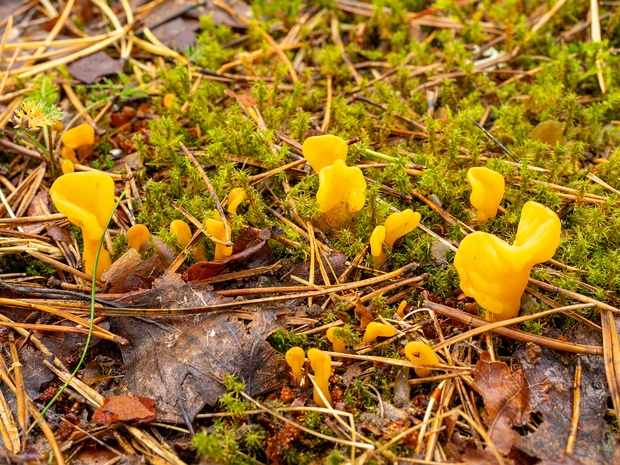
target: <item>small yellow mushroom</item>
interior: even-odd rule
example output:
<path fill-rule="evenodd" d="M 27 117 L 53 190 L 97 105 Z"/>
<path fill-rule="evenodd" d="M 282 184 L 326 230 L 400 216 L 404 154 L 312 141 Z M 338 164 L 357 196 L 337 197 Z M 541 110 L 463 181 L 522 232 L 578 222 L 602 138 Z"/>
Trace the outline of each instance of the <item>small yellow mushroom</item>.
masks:
<path fill-rule="evenodd" d="M 477 211 L 477 219 L 479 223 L 484 223 L 497 215 L 498 208 L 504 194 L 505 186 L 504 176 L 494 171 L 484 167 L 475 167 L 469 169 L 467 173 L 467 178 L 472 186 L 472 192 L 470 196 L 470 201 Z"/>
<path fill-rule="evenodd" d="M 288 350 L 285 355 L 285 359 L 287 363 L 291 369 L 292 374 L 297 381 L 298 386 L 304 378 L 303 371 L 303 367 L 305 360 L 305 356 L 304 351 L 301 347 L 295 346 Z"/>
<path fill-rule="evenodd" d="M 170 233 L 175 236 L 179 243 L 184 247 L 188 245 L 191 240 L 192 236 L 191 230 L 189 226 L 185 221 L 181 220 L 173 220 L 170 224 Z"/>
<path fill-rule="evenodd" d="M 228 212 L 232 214 L 236 214 L 236 211 L 239 205 L 247 196 L 246 191 L 242 188 L 237 187 L 231 190 L 228 195 L 228 203 L 227 208 Z"/>
<path fill-rule="evenodd" d="M 413 341 L 406 344 L 404 351 L 407 358 L 414 364 L 434 366 L 439 367 L 439 358 L 432 349 L 432 348 L 427 345 L 417 341 Z M 421 368 L 414 368 L 417 376 L 421 378 L 429 375 L 432 369 L 420 367 Z"/>
<path fill-rule="evenodd" d="M 342 329 L 335 327 L 331 327 L 327 329 L 326 334 L 327 338 L 333 345 L 333 352 L 346 353 L 346 346 L 345 339 L 336 335 L 335 332 Z"/>
<path fill-rule="evenodd" d="M 548 260 L 552 258 L 559 244 L 561 227 L 560 220 L 554 212 L 540 204 L 531 201 L 524 204 L 514 244 L 510 245 L 494 235 L 482 232 L 474 232 L 463 239 L 455 255 L 454 264 L 461 280 L 460 287 L 466 295 L 475 299 L 479 305 L 488 311 L 487 318 L 500 321 L 518 316 L 521 297 L 526 287 L 531 270 L 534 265 Z"/>
<path fill-rule="evenodd" d="M 404 318 L 405 314 L 404 312 L 406 307 L 407 307 L 408 302 L 406 300 L 402 300 L 397 309 L 397 314 L 401 317 L 399 318 Z"/>
<path fill-rule="evenodd" d="M 321 407 L 327 407 L 329 403 L 331 406 L 332 400 L 329 388 L 329 379 L 331 375 L 331 357 L 327 354 L 320 350 L 315 348 L 308 349 L 308 358 L 315 375 L 315 381 L 316 387 L 314 388 L 313 395 L 314 402 Z M 319 393 L 320 392 L 327 401 L 327 404 L 323 401 Z"/>
<path fill-rule="evenodd" d="M 379 225 L 375 227 L 372 233 L 369 241 L 371 250 L 371 255 L 376 258 L 377 258 L 384 254 L 383 249 L 383 244 L 385 240 L 386 231 L 385 226 Z"/>
<path fill-rule="evenodd" d="M 128 229 L 126 234 L 127 234 L 128 243 L 129 247 L 133 248 L 136 252 L 140 252 L 142 245 L 147 242 L 150 236 L 150 232 L 146 226 L 142 224 L 137 224 Z"/>
<path fill-rule="evenodd" d="M 61 169 L 64 175 L 65 174 L 71 173 L 75 172 L 74 162 L 68 159 L 64 159 L 61 163 Z"/>
<path fill-rule="evenodd" d="M 94 128 L 89 124 L 85 123 L 67 131 L 62 135 L 61 140 L 64 146 L 68 147 L 74 150 L 86 146 L 93 145 L 95 140 L 95 133 Z"/>
<path fill-rule="evenodd" d="M 371 322 L 367 325 L 362 341 L 364 343 L 370 343 L 374 341 L 379 337 L 391 337 L 396 334 L 396 330 L 391 326 L 383 323 L 377 322 Z"/>
<path fill-rule="evenodd" d="M 319 175 L 319 188 L 316 195 L 316 199 L 319 206 L 321 220 L 328 229 L 338 230 L 349 225 L 355 218 L 357 213 L 364 207 L 366 183 L 362 171 L 356 167 L 347 167 L 344 161 L 337 159 L 333 164 L 320 170 Z"/>
<path fill-rule="evenodd" d="M 83 259 L 86 274 L 98 278 L 111 264 L 111 259 L 106 249 L 102 246 L 97 269 L 95 274 L 95 260 L 100 240 L 107 222 L 114 209 L 114 183 L 109 175 L 99 172 L 82 172 L 64 174 L 57 179 L 50 188 L 50 196 L 58 211 L 66 215 L 70 222 L 78 226 L 82 231 L 84 244 Z"/>
<path fill-rule="evenodd" d="M 67 146 L 63 146 L 60 151 L 61 158 L 63 158 L 63 160 L 70 161 L 75 164 L 78 164 L 79 162 L 76 155 L 75 150 Z"/>
<path fill-rule="evenodd" d="M 227 237 L 223 222 L 221 220 L 217 211 L 216 211 L 213 219 L 208 219 L 205 223 L 205 227 L 210 234 L 222 242 L 226 242 L 230 240 L 230 237 Z M 214 257 L 215 260 L 222 260 L 232 255 L 233 247 L 231 246 L 225 246 L 216 242 Z"/>
<path fill-rule="evenodd" d="M 417 227 L 421 218 L 421 214 L 418 212 L 414 212 L 410 209 L 407 209 L 399 213 L 394 213 L 389 216 L 388 217 L 385 222 L 385 236 L 384 243 L 391 249 L 397 239 L 407 234 Z"/>
<path fill-rule="evenodd" d="M 332 135 L 323 135 L 319 136 L 308 137 L 304 142 L 302 146 L 302 152 L 304 157 L 317 174 L 324 168 L 333 164 L 337 159 L 345 161 L 347 156 L 348 148 L 346 141 L 339 137 Z"/>

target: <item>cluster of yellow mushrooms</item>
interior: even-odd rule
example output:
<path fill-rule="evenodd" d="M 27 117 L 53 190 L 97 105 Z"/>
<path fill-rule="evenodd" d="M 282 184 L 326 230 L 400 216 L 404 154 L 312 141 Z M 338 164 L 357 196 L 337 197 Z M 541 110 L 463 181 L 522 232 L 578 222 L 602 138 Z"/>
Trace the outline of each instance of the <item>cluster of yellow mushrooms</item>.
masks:
<path fill-rule="evenodd" d="M 555 213 L 541 204 L 530 201 L 524 205 L 513 245 L 493 235 L 483 232 L 473 232 L 463 239 L 455 255 L 454 263 L 461 280 L 461 289 L 487 311 L 487 319 L 492 321 L 513 318 L 518 314 L 521 298 L 533 266 L 551 259 L 560 242 L 560 221 Z M 83 260 L 86 275 L 99 277 L 111 263 L 109 253 L 103 248 L 100 255 L 97 270 L 94 269 L 96 252 L 107 221 L 114 207 L 114 183 L 107 174 L 100 172 L 73 172 L 80 148 L 94 145 L 94 132 L 88 124 L 65 132 L 62 138 L 63 175 L 56 179 L 49 192 L 58 211 L 82 229 L 84 244 Z M 360 168 L 346 166 L 348 146 L 344 140 L 331 134 L 307 138 L 303 144 L 303 155 L 319 177 L 319 186 L 316 196 L 321 224 L 330 230 L 339 230 L 350 226 L 365 203 L 366 182 Z M 482 166 L 468 170 L 467 178 L 472 187 L 470 201 L 476 210 L 478 223 L 483 223 L 496 216 L 505 190 L 504 177 L 500 174 Z M 382 265 L 396 240 L 415 229 L 420 221 L 420 214 L 408 209 L 389 216 L 383 225 L 376 226 L 370 238 L 370 250 L 376 267 Z M 310 348 L 307 356 L 314 374 L 314 402 L 323 407 L 331 404 L 329 381 L 331 373 L 331 356 L 315 348 Z M 415 367 L 416 374 L 421 377 L 427 376 L 433 367 L 439 367 L 439 358 L 426 343 L 408 342 L 404 349 L 405 354 Z M 217 239 L 214 260 L 220 260 L 232 255 L 229 233 L 217 212 L 204 223 L 207 233 Z M 294 347 L 285 354 L 296 383 L 301 385 L 305 378 L 305 352 L 299 347 Z M 362 342 L 369 345 L 379 337 L 391 337 L 397 334 L 391 325 L 372 321 L 366 327 Z M 138 251 L 151 235 L 145 225 L 135 225 L 127 231 L 128 245 Z M 170 225 L 170 230 L 184 247 L 191 243 L 192 236 L 190 228 L 184 221 L 174 220 Z M 327 335 L 335 353 L 346 353 L 346 342 L 335 328 L 329 328 Z M 234 188 L 228 195 L 228 211 L 233 214 L 247 195 L 242 188 Z M 198 260 L 205 260 L 204 253 L 198 247 L 195 251 Z M 402 303 L 398 310 L 399 314 L 404 310 Z"/>

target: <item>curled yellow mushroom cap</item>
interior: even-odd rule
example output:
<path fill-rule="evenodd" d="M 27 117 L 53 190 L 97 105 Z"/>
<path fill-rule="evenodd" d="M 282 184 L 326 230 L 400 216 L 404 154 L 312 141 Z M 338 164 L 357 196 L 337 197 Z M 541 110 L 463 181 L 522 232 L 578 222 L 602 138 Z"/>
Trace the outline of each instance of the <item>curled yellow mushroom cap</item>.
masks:
<path fill-rule="evenodd" d="M 369 343 L 375 341 L 379 337 L 391 337 L 396 334 L 396 330 L 391 326 L 383 323 L 377 322 L 372 322 L 367 325 L 362 341 L 364 343 Z"/>
<path fill-rule="evenodd" d="M 397 314 L 402 318 L 404 318 L 405 314 L 404 311 L 406 307 L 408 302 L 406 300 L 402 300 L 397 309 Z"/>
<path fill-rule="evenodd" d="M 324 167 L 332 165 L 337 159 L 345 161 L 347 156 L 348 148 L 346 141 L 339 137 L 332 135 L 323 135 L 306 138 L 302 146 L 302 152 L 304 157 L 314 170 L 318 174 Z"/>
<path fill-rule="evenodd" d="M 319 187 L 316 198 L 322 218 L 326 226 L 335 229 L 341 229 L 364 207 L 366 183 L 362 171 L 356 167 L 347 167 L 344 161 L 337 159 L 333 164 L 322 169 L 319 173 Z"/>
<path fill-rule="evenodd" d="M 63 146 L 60 151 L 60 154 L 64 161 L 65 160 L 70 161 L 75 164 L 79 163 L 77 159 L 75 151 L 71 148 L 67 146 Z"/>
<path fill-rule="evenodd" d="M 326 335 L 327 339 L 333 344 L 333 352 L 346 353 L 346 346 L 344 338 L 336 336 L 335 332 L 340 329 L 336 327 L 331 327 L 327 329 Z"/>
<path fill-rule="evenodd" d="M 332 404 L 332 399 L 329 390 L 329 380 L 331 373 L 331 357 L 327 354 L 320 350 L 315 348 L 308 349 L 308 358 L 315 375 L 315 380 L 316 386 L 313 393 L 314 402 L 321 407 L 328 407 L 322 399 L 318 391 L 320 391 L 326 399 L 328 404 Z"/>
<path fill-rule="evenodd" d="M 228 212 L 232 214 L 236 214 L 236 211 L 240 203 L 245 199 L 247 195 L 246 191 L 242 188 L 237 187 L 231 190 L 228 195 L 228 203 L 227 208 Z"/>
<path fill-rule="evenodd" d="M 439 367 L 439 358 L 432 349 L 432 348 L 427 345 L 417 341 L 406 343 L 404 350 L 406 356 L 413 364 L 417 364 L 435 366 Z M 413 368 L 418 377 L 425 377 L 429 375 L 432 370 L 428 368 Z"/>
<path fill-rule="evenodd" d="M 467 173 L 467 178 L 472 186 L 472 192 L 470 196 L 470 201 L 477 211 L 477 219 L 481 224 L 496 216 L 498 208 L 504 194 L 505 186 L 504 176 L 494 171 L 484 167 L 475 167 L 469 169 Z"/>
<path fill-rule="evenodd" d="M 527 202 L 523 208 L 514 245 L 510 245 L 501 239 L 491 234 L 480 232 L 471 233 L 462 241 L 455 255 L 454 263 L 461 280 L 460 287 L 466 295 L 475 299 L 479 305 L 491 313 L 488 317 L 499 321 L 517 316 L 520 306 L 521 297 L 526 287 L 532 266 L 550 259 L 554 254 L 559 244 L 561 227 L 559 218 L 553 211 L 535 202 Z"/>
<path fill-rule="evenodd" d="M 64 159 L 61 163 L 61 169 L 64 175 L 65 174 L 72 173 L 76 170 L 75 169 L 73 161 L 72 161 L 68 159 Z"/>
<path fill-rule="evenodd" d="M 189 242 L 191 241 L 192 235 L 189 225 L 185 221 L 181 220 L 173 220 L 170 224 L 170 233 L 176 237 L 176 238 L 183 247 L 186 247 Z"/>
<path fill-rule="evenodd" d="M 298 385 L 303 378 L 303 367 L 305 360 L 305 356 L 304 351 L 301 347 L 295 346 L 288 350 L 285 355 L 285 359 L 287 363 L 291 369 L 293 376 L 297 379 Z"/>
<path fill-rule="evenodd" d="M 81 228 L 84 241 L 84 247 L 83 258 L 86 274 L 93 277 L 95 259 L 100 240 L 105 226 L 114 208 L 114 184 L 109 175 L 99 172 L 82 172 L 78 173 L 70 173 L 60 176 L 53 184 L 50 189 L 50 196 L 58 211 L 66 215 L 69 221 Z M 112 262 L 106 249 L 102 248 L 96 275 L 97 279 Z"/>
<path fill-rule="evenodd" d="M 148 229 L 145 225 L 141 224 L 137 224 L 128 229 L 127 232 L 128 246 L 139 252 L 142 245 L 150 238 L 150 233 Z"/>
<path fill-rule="evenodd" d="M 414 212 L 410 209 L 407 209 L 399 213 L 394 213 L 389 216 L 388 217 L 385 222 L 385 237 L 384 241 L 389 248 L 393 247 L 394 242 L 399 238 L 405 235 L 415 229 L 419 223 L 422 215 L 418 212 Z"/>
<path fill-rule="evenodd" d="M 376 226 L 372 233 L 369 241 L 371 250 L 371 255 L 374 257 L 378 257 L 384 252 L 382 247 L 385 239 L 386 231 L 385 227 L 381 225 Z"/>
<path fill-rule="evenodd" d="M 89 124 L 85 123 L 67 131 L 62 135 L 61 140 L 64 145 L 72 149 L 76 149 L 85 146 L 94 145 L 95 133 L 94 128 Z"/>
<path fill-rule="evenodd" d="M 205 226 L 208 232 L 219 240 L 225 242 L 231 239 L 226 236 L 226 232 L 222 221 L 218 219 L 209 219 L 205 222 Z M 228 247 L 221 244 L 215 243 L 215 252 L 214 256 L 215 260 L 221 260 L 231 255 L 233 250 L 232 246 Z"/>

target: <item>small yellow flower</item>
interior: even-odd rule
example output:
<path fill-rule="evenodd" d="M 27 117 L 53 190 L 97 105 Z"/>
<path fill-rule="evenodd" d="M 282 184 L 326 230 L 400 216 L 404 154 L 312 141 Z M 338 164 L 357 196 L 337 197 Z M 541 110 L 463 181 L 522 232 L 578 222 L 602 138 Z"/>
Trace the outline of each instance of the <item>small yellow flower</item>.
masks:
<path fill-rule="evenodd" d="M 52 104 L 48 104 L 39 100 L 24 100 L 19 109 L 16 110 L 12 120 L 16 128 L 24 128 L 32 130 L 36 130 L 45 127 L 52 126 L 62 119 L 63 111 Z"/>

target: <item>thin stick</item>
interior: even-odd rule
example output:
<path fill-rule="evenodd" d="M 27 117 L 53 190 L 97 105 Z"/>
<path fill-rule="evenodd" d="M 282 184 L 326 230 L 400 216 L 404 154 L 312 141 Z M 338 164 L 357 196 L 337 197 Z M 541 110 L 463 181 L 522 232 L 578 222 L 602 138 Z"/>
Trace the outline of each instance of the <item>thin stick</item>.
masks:
<path fill-rule="evenodd" d="M 331 116 L 332 96 L 332 82 L 333 78 L 330 74 L 327 78 L 327 98 L 325 106 L 325 113 L 321 129 L 322 133 L 327 133 L 330 123 Z"/>
<path fill-rule="evenodd" d="M 581 382 L 582 368 L 581 359 L 578 355 L 576 362 L 573 389 L 573 404 L 571 426 L 570 433 L 567 441 L 566 450 L 566 454 L 573 455 L 577 437 L 579 421 L 581 412 Z"/>
<path fill-rule="evenodd" d="M 181 148 L 185 154 L 192 162 L 198 171 L 206 185 L 209 192 L 214 201 L 217 210 L 224 227 L 226 241 L 225 246 L 229 247 L 233 246 L 231 239 L 231 232 L 222 206 L 208 177 L 194 156 L 186 147 L 183 143 L 180 143 Z"/>

